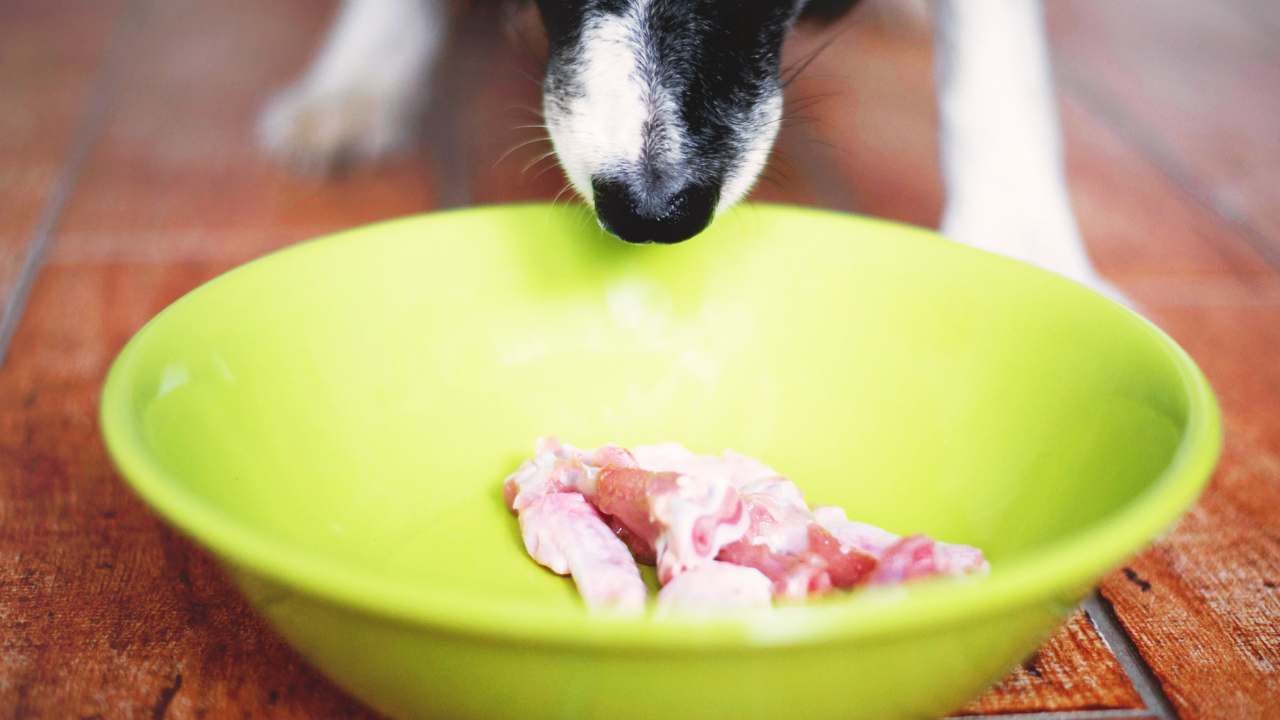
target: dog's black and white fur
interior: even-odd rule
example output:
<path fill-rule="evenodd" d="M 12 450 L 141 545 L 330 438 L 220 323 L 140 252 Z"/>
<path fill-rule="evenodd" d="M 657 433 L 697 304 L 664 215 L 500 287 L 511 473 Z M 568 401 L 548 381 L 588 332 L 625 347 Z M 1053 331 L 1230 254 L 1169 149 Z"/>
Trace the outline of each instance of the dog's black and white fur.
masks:
<path fill-rule="evenodd" d="M 628 242 L 678 242 L 699 233 L 715 215 L 744 197 L 765 165 L 782 117 L 781 52 L 783 40 L 801 13 L 839 14 L 858 0 L 536 0 L 547 33 L 549 54 L 544 91 L 544 115 L 558 158 L 573 187 L 594 207 L 602 226 Z M 941 231 L 953 239 L 1036 264 L 1115 295 L 1091 266 L 1078 233 L 1067 190 L 1041 10 L 1037 0 L 933 0 L 942 157 L 947 200 Z M 448 32 L 448 0 L 346 0 L 320 54 L 306 74 L 269 104 L 258 127 L 265 147 L 298 163 L 324 166 L 340 155 L 374 158 L 405 144 L 429 90 L 429 79 Z"/>

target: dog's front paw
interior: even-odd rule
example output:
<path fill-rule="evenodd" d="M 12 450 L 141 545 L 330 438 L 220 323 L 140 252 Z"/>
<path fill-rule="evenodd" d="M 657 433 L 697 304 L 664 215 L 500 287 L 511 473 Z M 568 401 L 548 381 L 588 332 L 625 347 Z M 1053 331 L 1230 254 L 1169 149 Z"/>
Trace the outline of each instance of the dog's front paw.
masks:
<path fill-rule="evenodd" d="M 348 162 L 374 160 L 404 149 L 411 140 L 415 111 L 402 100 L 382 97 L 360 88 L 323 92 L 312 89 L 303 82 L 286 89 L 271 99 L 262 112 L 258 125 L 258 135 L 261 145 L 273 158 L 295 170 L 311 174 L 323 175 Z"/>

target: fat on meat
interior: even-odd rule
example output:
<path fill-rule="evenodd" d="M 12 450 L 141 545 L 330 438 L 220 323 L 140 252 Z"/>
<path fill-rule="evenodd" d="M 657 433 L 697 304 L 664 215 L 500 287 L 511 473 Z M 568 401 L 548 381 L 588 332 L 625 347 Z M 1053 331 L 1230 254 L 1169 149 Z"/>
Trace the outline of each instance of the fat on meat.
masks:
<path fill-rule="evenodd" d="M 759 479 L 779 475 L 776 471 L 755 458 L 730 450 L 725 450 L 719 455 L 701 455 L 693 453 L 678 442 L 665 442 L 656 444 L 634 446 L 630 452 L 643 469 L 657 472 L 668 471 L 696 477 L 718 476 L 725 479 L 738 490 Z"/>
<path fill-rule="evenodd" d="M 531 557 L 558 574 L 571 575 L 586 605 L 593 610 L 605 610 L 635 615 L 643 612 L 648 598 L 648 590 L 641 577 L 635 561 L 627 547 L 608 526 L 594 507 L 580 493 L 566 492 L 545 494 L 525 506 L 518 514 L 522 538 Z"/>
<path fill-rule="evenodd" d="M 849 520 L 844 510 L 833 505 L 815 509 L 814 514 L 818 522 L 843 544 L 859 549 L 877 558 L 879 566 L 869 582 L 876 584 L 887 584 L 930 575 L 951 575 L 986 574 L 991 569 L 981 550 L 971 546 L 941 542 L 922 534 L 903 537 L 873 525 Z"/>
<path fill-rule="evenodd" d="M 718 556 L 719 560 L 758 569 L 772 582 L 774 595 L 797 600 L 835 588 L 849 588 L 864 582 L 878 568 L 876 559 L 863 551 L 841 543 L 817 522 L 804 500 L 802 491 L 792 482 L 780 476 L 760 479 L 744 487 L 741 495 L 747 507 L 750 520 L 748 531 L 741 539 L 724 547 Z"/>
<path fill-rule="evenodd" d="M 677 612 L 686 614 L 693 613 L 712 613 L 727 610 L 772 608 L 773 582 L 757 569 L 724 562 L 713 561 L 677 575 L 661 589 L 657 596 L 656 610 L 659 615 Z"/>
<path fill-rule="evenodd" d="M 657 566 L 659 579 L 665 584 L 678 574 L 713 561 L 722 547 L 742 537 L 748 526 L 748 517 L 741 497 L 725 478 L 718 476 L 697 477 L 674 472 L 657 472 L 636 468 L 610 466 L 602 469 L 597 478 L 597 506 L 600 511 L 614 518 L 621 527 L 638 556 L 647 556 L 650 547 Z"/>
<path fill-rule="evenodd" d="M 503 494 L 508 508 L 515 513 L 545 494 L 571 492 L 581 493 L 590 500 L 596 496 L 595 483 L 601 468 L 607 466 L 638 468 L 635 458 L 626 450 L 614 444 L 606 444 L 594 449 L 581 449 L 560 441 L 554 437 L 545 437 L 537 439 L 534 457 L 523 462 L 517 470 L 504 480 Z"/>

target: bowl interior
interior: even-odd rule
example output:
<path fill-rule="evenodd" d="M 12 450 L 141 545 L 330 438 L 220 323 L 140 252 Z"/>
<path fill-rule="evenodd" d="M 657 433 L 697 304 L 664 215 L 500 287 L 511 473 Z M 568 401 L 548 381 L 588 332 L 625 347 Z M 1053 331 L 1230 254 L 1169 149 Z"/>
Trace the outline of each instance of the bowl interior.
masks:
<path fill-rule="evenodd" d="M 124 352 L 107 390 L 126 400 L 103 419 L 129 427 L 135 451 L 152 458 L 155 473 L 126 472 L 162 510 L 174 495 L 217 515 L 225 527 L 329 563 L 462 598 L 493 599 L 562 614 L 583 613 L 571 583 L 536 566 L 522 551 L 515 520 L 503 507 L 499 485 L 544 434 L 585 446 L 611 441 L 625 445 L 675 440 L 703 453 L 732 448 L 760 457 L 800 484 L 811 504 L 841 504 L 851 516 L 903 533 L 920 532 L 986 549 L 996 572 L 1019 557 L 1082 533 L 1152 489 L 1189 433 L 1188 372 L 1171 343 L 1138 317 L 1073 284 L 1033 268 L 953 244 L 923 230 L 836 214 L 756 205 L 731 213 L 701 238 L 676 246 L 629 246 L 607 237 L 575 211 L 530 205 L 423 216 L 361 229 L 265 258 L 206 285 L 158 317 Z"/>

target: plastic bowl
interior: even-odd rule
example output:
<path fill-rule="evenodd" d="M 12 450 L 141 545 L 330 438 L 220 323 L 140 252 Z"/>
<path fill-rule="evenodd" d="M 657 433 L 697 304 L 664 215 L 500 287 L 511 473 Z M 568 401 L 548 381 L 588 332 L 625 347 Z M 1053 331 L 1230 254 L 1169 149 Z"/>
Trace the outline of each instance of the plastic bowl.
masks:
<path fill-rule="evenodd" d="M 260 259 L 198 288 L 155 318 L 123 350 L 106 379 L 100 414 L 109 450 L 128 481 L 163 517 L 214 551 L 258 610 L 312 663 L 369 705 L 399 718 L 917 718 L 950 712 L 1035 649 L 1104 573 L 1171 523 L 1201 491 L 1219 451 L 1220 423 L 1210 388 L 1186 354 L 1145 319 L 1084 288 L 1033 267 L 961 246 L 921 229 L 835 213 L 752 205 L 726 215 L 704 236 L 677 246 L 629 246 L 605 236 L 578 210 L 531 204 L 431 214 L 345 232 Z M 759 457 L 797 481 L 813 504 L 841 504 L 852 516 L 903 533 L 919 532 L 985 549 L 993 568 L 986 580 L 925 582 L 760 613 L 694 620 L 591 616 L 568 581 L 529 560 L 500 495 L 500 482 L 547 433 L 579 445 L 677 440 L 702 453 L 730 447 Z"/>

